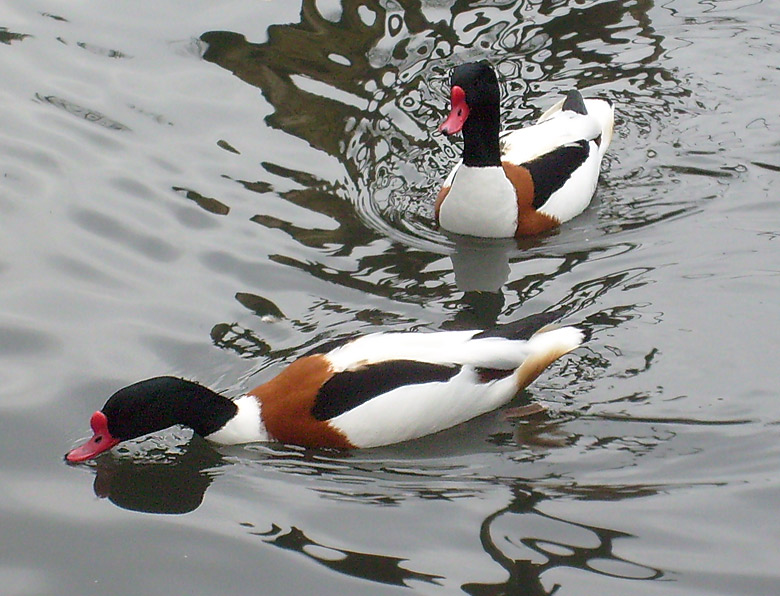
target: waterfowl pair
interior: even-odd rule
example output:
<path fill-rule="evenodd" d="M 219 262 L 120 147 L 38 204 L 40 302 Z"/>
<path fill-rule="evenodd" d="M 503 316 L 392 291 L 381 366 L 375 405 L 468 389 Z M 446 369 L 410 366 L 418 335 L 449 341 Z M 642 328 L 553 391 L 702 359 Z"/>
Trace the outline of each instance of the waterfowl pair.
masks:
<path fill-rule="evenodd" d="M 402 442 L 444 430 L 506 404 L 556 359 L 580 345 L 584 334 L 574 327 L 549 328 L 556 315 L 549 312 L 486 331 L 447 331 L 427 333 L 379 333 L 327 344 L 293 362 L 276 377 L 234 401 L 196 383 L 172 377 L 158 377 L 135 383 L 116 392 L 90 420 L 94 437 L 65 455 L 70 463 L 88 460 L 124 441 L 182 424 L 215 443 L 230 444 L 272 440 L 307 446 L 345 449 L 381 446 Z M 493 69 L 485 62 L 459 66 L 452 74 L 451 113 L 440 129 L 448 134 L 464 131 L 463 159 L 445 181 L 436 203 L 436 216 L 442 227 L 457 233 L 489 237 L 508 237 L 543 232 L 579 214 L 589 203 L 599 174 L 600 162 L 611 139 L 613 114 L 611 105 L 603 100 L 583 100 L 576 90 L 545 113 L 536 125 L 499 137 L 499 88 Z"/>
<path fill-rule="evenodd" d="M 393 332 L 370 334 L 353 339 L 330 342 L 296 360 L 274 378 L 234 401 L 196 383 L 172 377 L 158 377 L 135 383 L 116 392 L 90 419 L 94 437 L 65 455 L 69 462 L 86 461 L 124 441 L 177 425 L 189 426 L 198 434 L 220 445 L 274 440 L 297 445 L 343 449 L 373 447 L 403 442 L 443 430 L 505 405 L 556 359 L 580 345 L 584 333 L 575 327 L 549 327 L 557 313 L 543 313 L 485 331 Z"/>
<path fill-rule="evenodd" d="M 614 111 L 610 102 L 602 99 L 584 99 L 576 89 L 544 113 L 534 125 L 500 134 L 500 90 L 494 70 L 486 61 L 460 65 L 453 70 L 451 78 L 451 111 L 438 130 L 448 135 L 462 131 L 464 141 L 462 158 L 446 179 L 435 203 L 436 218 L 443 229 L 459 234 L 495 238 L 534 235 L 551 229 L 581 213 L 590 203 L 599 175 L 601 162 L 612 137 Z"/>

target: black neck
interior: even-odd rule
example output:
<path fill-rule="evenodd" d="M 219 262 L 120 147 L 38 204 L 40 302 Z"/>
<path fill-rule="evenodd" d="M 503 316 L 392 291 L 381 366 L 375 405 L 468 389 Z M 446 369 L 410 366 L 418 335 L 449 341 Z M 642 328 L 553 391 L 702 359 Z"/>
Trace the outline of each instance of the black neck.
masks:
<path fill-rule="evenodd" d="M 122 440 L 133 438 L 180 424 L 190 427 L 199 435 L 206 436 L 222 428 L 237 412 L 237 407 L 233 401 L 199 384 L 173 377 L 156 377 L 129 386 L 115 393 L 104 406 L 103 411 L 108 419 L 109 431 L 113 436 Z"/>
<path fill-rule="evenodd" d="M 501 166 L 501 156 L 499 142 L 500 116 L 500 109 L 498 104 L 470 106 L 469 115 L 462 129 L 464 141 L 463 154 L 463 163 L 468 166 L 478 167 Z"/>

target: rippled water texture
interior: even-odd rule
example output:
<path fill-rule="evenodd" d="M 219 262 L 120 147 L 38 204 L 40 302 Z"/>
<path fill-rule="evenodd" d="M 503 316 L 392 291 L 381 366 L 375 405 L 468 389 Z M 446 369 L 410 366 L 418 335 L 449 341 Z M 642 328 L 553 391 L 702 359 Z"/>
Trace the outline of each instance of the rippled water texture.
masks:
<path fill-rule="evenodd" d="M 780 113 L 777 109 L 780 2 L 751 0 L 453 2 L 445 1 L 192 1 L 65 3 L 48 0 L 7 0 L 0 9 L 0 572 L 3 594 L 395 594 L 404 586 L 422 594 L 686 594 L 780 594 L 779 547 L 780 453 L 778 346 Z M 128 446 L 87 465 L 67 466 L 62 454 L 87 434 L 89 416 L 115 388 L 163 372 L 193 378 L 234 396 L 258 384 L 316 343 L 360 331 L 460 328 L 506 321 L 554 307 L 593 330 L 587 345 L 558 362 L 517 400 L 545 403 L 548 412 L 529 420 L 507 421 L 500 412 L 411 444 L 343 455 L 263 444 L 216 449 L 179 428 Z M 459 142 L 434 133 L 447 108 L 447 75 L 455 63 L 486 57 L 500 72 L 506 126 L 528 123 L 572 87 L 613 100 L 619 117 L 596 197 L 587 212 L 550 235 L 521 242 L 464 241 L 441 234 L 432 218 L 432 199 L 458 153 Z"/>

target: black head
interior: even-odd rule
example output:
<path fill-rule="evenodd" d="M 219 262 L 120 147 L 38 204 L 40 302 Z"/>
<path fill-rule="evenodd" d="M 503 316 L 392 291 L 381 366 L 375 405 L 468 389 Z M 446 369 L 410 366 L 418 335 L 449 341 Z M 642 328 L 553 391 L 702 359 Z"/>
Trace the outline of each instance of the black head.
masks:
<path fill-rule="evenodd" d="M 199 384 L 174 377 L 164 376 L 138 382 L 119 390 L 110 397 L 101 410 L 93 414 L 91 421 L 94 437 L 85 444 L 71 451 L 67 456 L 68 461 L 83 461 L 95 456 L 120 442 L 138 437 L 179 424 L 188 426 L 203 437 L 219 429 L 237 413 L 237 406 L 229 399 Z"/>
<path fill-rule="evenodd" d="M 216 398 L 226 399 L 200 384 L 170 376 L 161 376 L 138 382 L 119 390 L 108 399 L 102 409 L 108 421 L 108 429 L 112 436 L 120 440 L 128 440 L 178 424 L 182 424 L 196 428 L 203 426 L 214 414 L 208 407 Z"/>
<path fill-rule="evenodd" d="M 445 121 L 440 125 L 439 130 L 445 134 L 450 135 L 463 131 L 464 144 L 462 156 L 464 165 L 474 167 L 501 166 L 501 155 L 499 139 L 500 121 L 500 90 L 495 72 L 488 62 L 482 61 L 465 64 L 454 68 L 451 78 L 451 105 L 450 112 Z"/>
<path fill-rule="evenodd" d="M 479 61 L 465 64 L 455 67 L 451 76 L 451 87 L 458 86 L 465 92 L 467 104 L 472 108 L 477 106 L 498 105 L 500 101 L 500 89 L 494 69 L 487 61 Z"/>

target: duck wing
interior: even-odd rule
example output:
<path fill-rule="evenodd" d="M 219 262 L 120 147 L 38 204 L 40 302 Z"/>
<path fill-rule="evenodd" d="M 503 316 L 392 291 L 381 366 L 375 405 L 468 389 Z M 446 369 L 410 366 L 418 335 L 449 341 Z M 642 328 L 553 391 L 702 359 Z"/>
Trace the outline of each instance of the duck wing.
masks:
<path fill-rule="evenodd" d="M 533 160 L 554 150 L 559 147 L 582 141 L 596 141 L 602 158 L 612 139 L 614 108 L 609 100 L 599 99 L 583 99 L 579 91 L 573 90 L 568 93 L 566 97 L 555 104 L 540 116 L 536 124 L 516 130 L 506 131 L 501 138 L 502 160 L 514 164 L 520 164 Z"/>
<path fill-rule="evenodd" d="M 312 415 L 345 437 L 354 447 L 371 447 L 401 442 L 443 430 L 495 409 L 508 402 L 557 358 L 578 346 L 583 338 L 582 332 L 574 327 L 540 330 L 554 318 L 549 315 L 535 322 L 526 320 L 490 331 L 449 331 L 429 333 L 389 333 L 364 336 L 337 348 L 325 356 L 336 371 L 320 388 L 312 406 Z"/>

